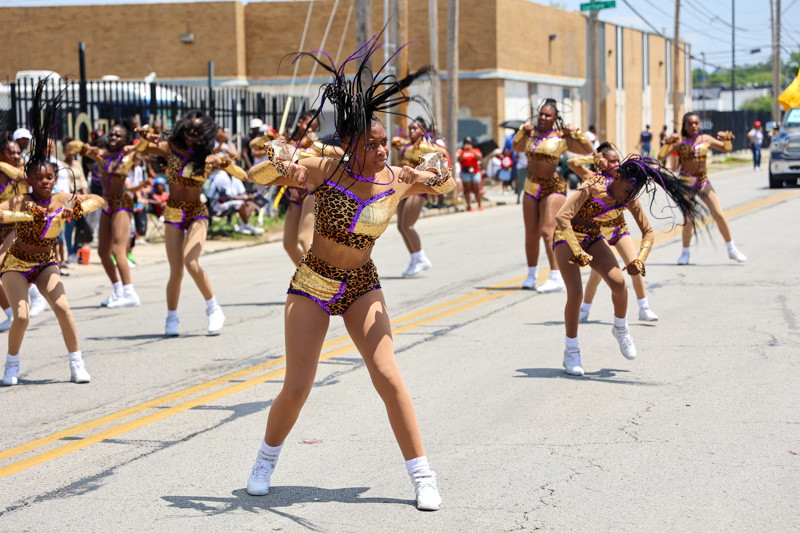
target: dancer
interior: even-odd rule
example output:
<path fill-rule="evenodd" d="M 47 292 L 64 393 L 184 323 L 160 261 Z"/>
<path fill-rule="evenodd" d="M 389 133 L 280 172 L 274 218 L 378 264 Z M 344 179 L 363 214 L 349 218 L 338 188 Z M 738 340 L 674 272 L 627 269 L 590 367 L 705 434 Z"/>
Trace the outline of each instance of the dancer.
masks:
<path fill-rule="evenodd" d="M 410 254 L 410 262 L 407 268 L 402 272 L 403 276 L 412 277 L 433 266 L 422 247 L 420 236 L 415 229 L 415 224 L 419 217 L 425 204 L 427 195 L 421 194 L 405 198 L 399 202 L 397 209 L 397 226 L 400 233 Z M 396 150 L 398 166 L 417 166 L 420 155 L 437 152 L 446 154 L 446 149 L 432 142 L 428 134 L 428 124 L 421 116 L 408 123 L 408 137 L 397 136 L 392 139 L 392 147 Z"/>
<path fill-rule="evenodd" d="M 25 174 L 22 165 L 21 149 L 18 144 L 14 141 L 10 132 L 6 132 L 0 136 L 0 202 L 4 202 L 19 194 L 19 190 L 26 191 L 28 186 L 24 178 Z M 0 224 L 0 264 L 13 243 L 15 235 L 15 224 L 7 224 Z M 0 332 L 9 330 L 13 319 L 13 313 L 5 292 L 0 283 L 0 305 L 7 318 L 0 323 Z"/>
<path fill-rule="evenodd" d="M 611 167 L 606 159 L 598 154 L 595 162 L 602 175 L 577 190 L 565 203 L 556 216 L 558 227 L 554 235 L 554 249 L 557 262 L 563 274 L 567 292 L 565 311 L 566 341 L 563 364 L 567 374 L 584 375 L 577 338 L 582 290 L 580 267 L 589 265 L 598 272 L 611 289 L 614 309 L 614 323 L 612 333 L 618 342 L 622 354 L 628 359 L 635 359 L 637 353 L 627 322 L 627 289 L 622 272 L 606 240 L 613 238 L 618 229 L 614 222 L 627 209 L 635 218 L 643 233 L 642 243 L 637 257 L 623 268 L 631 275 L 645 274 L 645 263 L 653 242 L 653 232 L 637 198 L 643 190 L 652 197 L 655 193 L 655 185 L 661 186 L 687 220 L 693 220 L 702 208 L 696 202 L 692 190 L 684 185 L 680 179 L 659 166 L 654 160 L 633 154 L 616 167 Z"/>
<path fill-rule="evenodd" d="M 30 193 L 17 196 L 0 204 L 0 223 L 16 225 L 16 240 L 4 258 L 0 270 L 4 286 L 10 299 L 14 317 L 9 333 L 7 357 L 2 385 L 18 385 L 21 344 L 29 322 L 28 285 L 32 283 L 38 286 L 55 313 L 69 354 L 71 382 L 88 383 L 91 378 L 86 370 L 79 345 L 76 325 L 68 304 L 53 250 L 53 246 L 67 219 L 75 219 L 104 205 L 104 199 L 95 195 L 72 195 L 64 193 L 52 194 L 56 179 L 57 166 L 49 158 L 48 135 L 52 130 L 60 96 L 42 110 L 42 92 L 47 80 L 42 80 L 37 84 L 32 103 L 31 113 L 32 135 L 29 161 L 26 165 L 26 176 L 31 189 Z"/>
<path fill-rule="evenodd" d="M 564 126 L 555 100 L 548 98 L 543 102 L 538 111 L 536 128 L 528 121 L 521 127 L 514 137 L 512 145 L 513 150 L 525 153 L 529 162 L 522 204 L 525 229 L 525 244 L 528 269 L 528 274 L 522 285 L 523 289 L 536 290 L 541 293 L 564 291 L 565 285 L 552 249 L 552 241 L 555 228 L 555 215 L 564 204 L 567 188 L 566 182 L 556 171 L 560 156 L 567 150 L 577 154 L 588 154 L 592 152 L 591 143 L 576 126 Z M 550 268 L 549 279 L 537 288 L 539 249 L 540 237 L 544 240 L 546 254 Z"/>
<path fill-rule="evenodd" d="M 733 134 L 728 131 L 719 131 L 716 138 L 702 133 L 699 116 L 693 112 L 684 114 L 680 136 L 676 133 L 668 138 L 658 154 L 658 159 L 664 164 L 668 155 L 675 149 L 674 145 L 680 143 L 677 147 L 681 177 L 699 196 L 708 208 L 726 244 L 729 258 L 738 262 L 744 262 L 748 259 L 736 248 L 716 191 L 707 176 L 707 155 L 710 148 L 727 153 L 732 151 Z M 689 265 L 690 247 L 693 224 L 687 222 L 682 229 L 682 252 L 677 262 L 680 265 Z"/>
<path fill-rule="evenodd" d="M 591 155 L 569 159 L 567 164 L 579 177 L 582 181 L 586 182 L 596 177 L 610 178 L 612 173 L 616 174 L 616 167 L 620 161 L 619 154 L 609 142 L 603 142 L 596 150 L 607 162 L 610 171 L 595 173 L 584 165 L 594 165 L 594 159 Z M 607 243 L 614 246 L 625 264 L 631 263 L 636 257 L 636 251 L 622 212 L 615 219 L 605 218 L 597 223 L 603 228 L 614 226 Z M 649 307 L 643 276 L 639 274 L 631 274 L 631 278 L 637 298 L 639 309 L 639 320 L 646 321 L 657 321 L 658 317 Z M 584 291 L 584 296 L 580 312 L 580 322 L 587 322 L 593 300 L 598 286 L 602 280 L 601 276 L 592 269 Z M 640 218 L 636 219 L 641 231 L 645 235 L 645 228 L 639 222 L 648 220 L 643 212 Z"/>
<path fill-rule="evenodd" d="M 142 139 L 135 145 L 134 154 L 129 150 L 124 150 L 131 137 L 131 133 L 119 123 L 110 128 L 107 138 L 107 150 L 78 141 L 71 141 L 68 147 L 82 155 L 97 161 L 100 170 L 103 195 L 107 205 L 101 215 L 98 233 L 98 253 L 105 271 L 112 284 L 112 294 L 100 304 L 109 308 L 140 306 L 140 299 L 133 286 L 129 264 L 127 260 L 130 230 L 134 204 L 131 194 L 148 185 L 148 180 L 132 187 L 128 182 L 128 176 L 136 162 L 136 155 L 142 153 L 149 143 Z"/>
<path fill-rule="evenodd" d="M 224 324 L 225 316 L 217 301 L 208 274 L 199 266 L 199 258 L 206 240 L 209 221 L 208 209 L 200 198 L 203 186 L 213 168 L 220 168 L 234 178 L 244 181 L 247 177 L 245 171 L 227 159 L 212 154 L 217 131 L 217 126 L 213 119 L 200 110 L 192 110 L 178 120 L 166 141 L 160 141 L 149 133 L 149 128 L 143 127 L 138 132 L 143 138 L 136 146 L 136 151 L 143 142 L 149 143 L 141 150 L 148 154 L 164 157 L 168 163 L 168 180 L 170 191 L 165 214 L 165 244 L 171 273 L 166 287 L 167 313 L 165 332 L 166 336 L 179 336 L 178 307 L 184 268 L 188 271 L 206 301 L 208 324 L 207 331 L 209 335 L 218 334 Z"/>
<path fill-rule="evenodd" d="M 251 169 L 249 177 L 257 181 L 306 188 L 315 196 L 315 231 L 311 250 L 305 255 L 290 284 L 285 313 L 286 373 L 283 387 L 271 406 L 265 436 L 247 484 L 248 494 L 267 495 L 278 455 L 310 392 L 331 315 L 342 315 L 347 329 L 364 360 L 375 387 L 385 404 L 390 422 L 415 487 L 418 509 L 437 510 L 441 502 L 434 473 L 429 468 L 412 402 L 395 362 L 390 324 L 377 272 L 370 256 L 375 241 L 386 229 L 400 199 L 417 194 L 443 194 L 453 189 L 453 179 L 441 154 L 426 154 L 417 168 L 388 166 L 389 140 L 377 113 L 392 112 L 393 107 L 412 100 L 404 91 L 413 81 L 431 71 L 426 67 L 399 80 L 379 72 L 374 76 L 366 65 L 381 45 L 379 33 L 339 67 L 316 60 L 333 75 L 333 81 L 323 86 L 323 98 L 332 105 L 337 138 L 343 143 L 345 155 L 341 160 L 310 158 L 292 164 L 290 149 L 279 142 L 271 143 L 268 160 Z M 361 61 L 353 79 L 345 77 L 346 68 L 354 61 Z"/>

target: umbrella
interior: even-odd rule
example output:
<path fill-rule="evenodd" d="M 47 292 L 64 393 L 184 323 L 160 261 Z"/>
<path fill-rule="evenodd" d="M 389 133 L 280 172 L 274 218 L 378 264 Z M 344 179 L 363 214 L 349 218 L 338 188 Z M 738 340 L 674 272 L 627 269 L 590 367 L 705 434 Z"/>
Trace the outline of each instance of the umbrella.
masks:
<path fill-rule="evenodd" d="M 523 120 L 507 120 L 499 125 L 499 127 L 517 130 L 523 125 L 525 121 Z"/>
<path fill-rule="evenodd" d="M 481 135 L 475 139 L 475 147 L 479 149 L 483 155 L 487 155 L 497 149 L 500 148 L 493 138 L 487 135 Z"/>

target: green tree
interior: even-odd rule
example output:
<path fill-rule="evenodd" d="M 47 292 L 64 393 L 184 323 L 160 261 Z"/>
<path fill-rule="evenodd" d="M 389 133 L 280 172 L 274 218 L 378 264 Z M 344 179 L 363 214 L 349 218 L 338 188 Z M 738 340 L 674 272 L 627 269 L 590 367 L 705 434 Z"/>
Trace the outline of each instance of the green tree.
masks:
<path fill-rule="evenodd" d="M 771 95 L 763 95 L 752 99 L 748 100 L 741 105 L 741 110 L 752 111 L 758 111 L 771 112 L 772 108 L 772 104 L 773 100 Z"/>

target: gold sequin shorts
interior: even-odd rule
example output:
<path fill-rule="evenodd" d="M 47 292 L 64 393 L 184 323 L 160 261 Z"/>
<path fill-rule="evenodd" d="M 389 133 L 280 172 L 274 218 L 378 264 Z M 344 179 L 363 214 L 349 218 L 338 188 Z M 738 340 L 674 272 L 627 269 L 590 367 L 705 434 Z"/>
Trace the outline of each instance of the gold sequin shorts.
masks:
<path fill-rule="evenodd" d="M 616 245 L 623 236 L 629 235 L 629 230 L 625 221 L 624 217 L 621 213 L 620 216 L 613 220 L 608 222 L 603 222 L 599 224 L 602 237 L 611 245 Z"/>
<path fill-rule="evenodd" d="M 308 191 L 304 188 L 296 187 L 287 187 L 284 193 L 287 199 L 292 203 L 299 206 L 302 206 L 305 199 L 308 195 Z"/>
<path fill-rule="evenodd" d="M 209 213 L 206 205 L 200 201 L 191 202 L 187 202 L 170 199 L 168 199 L 164 216 L 165 222 L 186 231 L 195 220 L 209 220 Z"/>
<path fill-rule="evenodd" d="M 107 203 L 107 207 L 103 209 L 103 213 L 110 216 L 117 211 L 124 211 L 133 212 L 134 204 L 133 198 L 128 193 L 124 193 L 114 196 L 105 196 L 104 198 Z"/>
<path fill-rule="evenodd" d="M 34 283 L 43 270 L 49 266 L 53 265 L 58 266 L 56 259 L 54 250 L 42 253 L 33 253 L 24 251 L 13 245 L 7 253 L 0 267 L 0 277 L 8 272 L 18 272 L 22 274 L 29 283 Z"/>
<path fill-rule="evenodd" d="M 694 173 L 680 172 L 680 177 L 684 184 L 698 192 L 700 192 L 709 182 L 706 170 L 701 170 Z"/>
<path fill-rule="evenodd" d="M 526 178 L 524 189 L 525 194 L 536 200 L 541 200 L 549 195 L 554 194 L 566 195 L 567 191 L 567 184 L 563 177 L 558 175 L 544 177 L 530 176 Z"/>
<path fill-rule="evenodd" d="M 350 305 L 363 295 L 373 290 L 380 289 L 380 282 L 377 270 L 372 260 L 360 268 L 351 270 L 334 267 L 319 259 L 310 250 L 302 259 L 291 281 L 288 293 L 308 297 L 316 303 L 326 312 L 330 315 L 343 315 Z"/>
<path fill-rule="evenodd" d="M 594 243 L 604 239 L 603 233 L 601 228 L 591 228 L 578 223 L 573 222 L 572 227 L 574 233 L 583 251 L 587 251 Z M 556 228 L 553 239 L 553 249 L 555 250 L 556 246 L 560 244 L 569 245 L 563 233 L 560 229 Z"/>

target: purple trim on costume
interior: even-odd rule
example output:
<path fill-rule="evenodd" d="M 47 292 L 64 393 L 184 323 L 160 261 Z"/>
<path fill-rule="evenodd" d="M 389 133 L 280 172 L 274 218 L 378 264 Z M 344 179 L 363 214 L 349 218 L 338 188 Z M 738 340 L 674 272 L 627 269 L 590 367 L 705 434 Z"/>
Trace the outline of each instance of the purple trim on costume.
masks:
<path fill-rule="evenodd" d="M 52 223 L 52 221 L 63 209 L 63 207 L 61 207 L 51 215 L 46 215 L 45 218 L 47 222 L 46 223 L 45 228 L 40 237 L 40 238 L 44 239 L 46 234 L 50 227 Z"/>
<path fill-rule="evenodd" d="M 331 300 L 326 303 L 314 296 L 304 291 L 303 291 L 289 287 L 287 294 L 293 294 L 309 298 L 313 301 L 324 311 L 330 316 L 337 316 L 330 310 L 328 306 L 331 305 L 341 298 L 344 292 L 344 288 L 340 289 L 339 293 Z M 377 285 L 367 290 L 364 294 L 381 288 L 379 282 Z M 343 288 L 346 282 L 342 282 L 342 286 Z M 359 298 L 364 295 L 362 294 Z"/>
<path fill-rule="evenodd" d="M 395 193 L 394 189 L 389 189 L 378 194 L 366 200 L 363 200 L 349 190 L 336 183 L 326 179 L 325 182 L 331 187 L 341 192 L 351 199 L 357 202 L 359 206 L 357 209 L 348 232 L 353 233 L 361 213 L 365 207 L 385 197 Z"/>
<path fill-rule="evenodd" d="M 131 209 L 123 207 L 119 207 L 112 210 L 102 210 L 103 213 L 109 216 L 110 216 L 119 211 L 126 211 L 130 213 L 134 213 Z"/>
<path fill-rule="evenodd" d="M 11 179 L 7 179 L 7 181 L 0 186 L 0 193 L 2 193 L 5 189 L 13 180 Z"/>
<path fill-rule="evenodd" d="M 531 137 L 539 139 L 534 145 L 531 150 L 531 154 L 535 154 L 537 146 L 540 144 L 545 140 L 550 138 L 549 134 L 557 130 L 552 130 L 548 132 L 544 132 L 545 133 L 545 137 L 541 137 L 538 135 L 534 135 Z M 540 132 L 537 128 L 537 133 L 544 133 Z M 560 138 L 560 136 L 556 136 L 555 138 Z"/>

